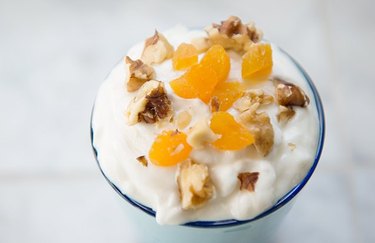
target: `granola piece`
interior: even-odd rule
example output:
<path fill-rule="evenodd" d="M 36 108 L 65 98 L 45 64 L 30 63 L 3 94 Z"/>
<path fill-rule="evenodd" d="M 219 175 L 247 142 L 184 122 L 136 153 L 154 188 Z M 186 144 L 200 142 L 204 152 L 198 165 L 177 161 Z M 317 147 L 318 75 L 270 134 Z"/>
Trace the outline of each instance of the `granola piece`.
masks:
<path fill-rule="evenodd" d="M 163 82 L 152 80 L 143 84 L 139 90 L 136 96 L 130 103 L 126 111 L 125 116 L 126 116 L 128 125 L 133 125 L 137 123 L 137 122 L 154 123 L 167 117 L 170 116 L 172 108 L 171 103 L 166 93 Z"/>
<path fill-rule="evenodd" d="M 153 68 L 148 65 L 143 63 L 140 59 L 134 60 L 133 60 L 128 56 L 126 56 L 125 61 L 128 66 L 129 69 L 128 78 L 126 81 L 127 90 L 128 92 L 132 92 L 137 90 L 146 82 L 150 80 L 155 78 L 155 73 Z"/>
<path fill-rule="evenodd" d="M 138 162 L 140 162 L 143 166 L 147 167 L 148 166 L 148 162 L 145 156 L 140 156 L 136 158 Z"/>
<path fill-rule="evenodd" d="M 214 187 L 211 181 L 207 165 L 196 163 L 189 159 L 181 163 L 178 174 L 177 179 L 177 183 L 180 195 L 181 205 L 184 210 L 191 209 L 195 209 L 203 206 L 213 195 Z"/>
<path fill-rule="evenodd" d="M 226 20 L 221 22 L 221 24 L 213 24 L 209 26 L 205 29 L 208 35 L 208 41 L 209 45 L 219 44 L 220 45 L 227 49 L 233 49 L 239 51 L 247 50 L 249 46 L 253 43 L 259 42 L 262 38 L 263 34 L 261 30 L 255 27 L 254 23 L 243 24 L 239 18 L 235 16 L 231 16 Z"/>
<path fill-rule="evenodd" d="M 240 181 L 240 190 L 247 190 L 250 192 L 254 192 L 255 190 L 255 185 L 259 177 L 259 172 L 241 172 L 243 173 L 239 173 L 237 177 Z"/>
<path fill-rule="evenodd" d="M 146 39 L 143 52 L 141 58 L 144 62 L 148 64 L 152 64 L 154 63 L 158 64 L 162 62 L 167 59 L 172 58 L 174 52 L 174 48 L 173 47 L 163 35 L 157 31 L 155 31 L 155 34 L 151 37 L 147 39 Z"/>
<path fill-rule="evenodd" d="M 276 84 L 276 98 L 279 104 L 285 106 L 296 106 L 305 107 L 309 104 L 310 100 L 309 98 L 301 88 L 294 84 L 288 82 L 279 78 L 274 78 L 274 80 Z"/>
<path fill-rule="evenodd" d="M 269 116 L 264 112 L 259 112 L 261 113 L 256 112 L 256 108 L 253 107 L 252 109 L 249 109 L 241 113 L 239 117 L 242 123 L 246 125 L 254 136 L 255 140 L 254 145 L 257 151 L 264 156 L 268 155 L 272 148 L 274 143 L 274 132 L 272 124 L 271 124 Z"/>
<path fill-rule="evenodd" d="M 292 118 L 295 114 L 295 110 L 290 106 L 284 106 L 280 105 L 279 108 L 278 112 L 277 117 L 278 122 L 283 123 L 285 123 Z"/>
<path fill-rule="evenodd" d="M 188 110 L 187 112 L 187 110 L 180 112 L 176 117 L 176 122 L 177 128 L 181 130 L 188 126 L 190 124 L 192 117 Z"/>
<path fill-rule="evenodd" d="M 254 89 L 247 92 L 239 99 L 234 103 L 234 108 L 241 112 L 242 112 L 249 109 L 253 104 L 257 104 L 259 105 L 257 106 L 270 104 L 274 102 L 274 100 L 273 96 L 265 94 L 263 90 L 261 89 Z"/>
<path fill-rule="evenodd" d="M 207 120 L 202 120 L 198 121 L 188 132 L 187 141 L 189 145 L 196 149 L 201 149 L 208 144 L 212 143 L 213 142 L 219 138 L 220 136 L 214 133 L 209 126 Z"/>

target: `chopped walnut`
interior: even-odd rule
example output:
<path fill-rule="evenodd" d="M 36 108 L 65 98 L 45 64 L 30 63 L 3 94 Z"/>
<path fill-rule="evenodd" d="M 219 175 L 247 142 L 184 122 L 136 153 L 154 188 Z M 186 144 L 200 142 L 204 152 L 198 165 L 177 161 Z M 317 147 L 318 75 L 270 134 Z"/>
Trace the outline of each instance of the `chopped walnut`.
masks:
<path fill-rule="evenodd" d="M 192 147 L 197 149 L 201 149 L 208 144 L 218 139 L 219 135 L 215 134 L 210 128 L 207 121 L 205 120 L 200 120 L 190 129 L 187 135 L 187 143 L 192 146 Z"/>
<path fill-rule="evenodd" d="M 255 191 L 255 185 L 259 177 L 259 172 L 241 172 L 243 173 L 239 173 L 237 177 L 240 181 L 240 190 L 247 190 L 251 192 Z"/>
<path fill-rule="evenodd" d="M 167 117 L 171 114 L 171 103 L 165 91 L 163 82 L 152 80 L 143 84 L 139 90 L 136 96 L 130 103 L 126 111 L 127 121 L 129 125 L 133 125 L 137 123 L 137 122 L 154 123 Z"/>
<path fill-rule="evenodd" d="M 259 105 L 257 106 L 270 104 L 274 102 L 274 100 L 273 96 L 265 94 L 263 90 L 261 89 L 254 89 L 249 91 L 248 91 L 239 99 L 234 103 L 234 108 L 241 112 L 242 112 L 249 109 L 252 105 L 257 104 Z"/>
<path fill-rule="evenodd" d="M 178 128 L 179 129 L 181 130 L 188 126 L 190 124 L 192 117 L 188 110 L 187 112 L 187 110 L 180 112 L 176 117 L 176 124 Z"/>
<path fill-rule="evenodd" d="M 258 152 L 265 156 L 270 152 L 273 146 L 274 142 L 274 132 L 272 124 L 271 124 L 269 116 L 264 112 L 257 113 L 255 109 L 248 109 L 240 114 L 239 118 L 242 123 L 247 126 L 250 131 L 254 136 L 255 140 L 254 145 Z"/>
<path fill-rule="evenodd" d="M 140 156 L 136 158 L 138 162 L 140 162 L 143 166 L 147 167 L 148 166 L 148 162 L 145 156 Z"/>
<path fill-rule="evenodd" d="M 290 119 L 295 115 L 295 111 L 294 111 L 293 107 L 279 106 L 279 110 L 277 116 L 277 118 L 278 122 L 283 123 L 287 122 Z"/>
<path fill-rule="evenodd" d="M 180 164 L 177 179 L 177 183 L 180 195 L 182 208 L 185 210 L 190 209 L 195 209 L 200 207 L 204 205 L 213 195 L 214 187 L 211 181 L 209 174 L 208 167 L 203 164 L 196 163 L 189 159 L 185 161 Z"/>
<path fill-rule="evenodd" d="M 173 47 L 163 35 L 157 31 L 155 31 L 155 34 L 151 37 L 147 39 L 146 38 L 144 49 L 141 58 L 145 63 L 150 64 L 156 63 L 157 64 L 163 62 L 163 61 L 172 57 L 174 52 L 174 48 Z"/>
<path fill-rule="evenodd" d="M 210 108 L 211 112 L 215 112 L 219 111 L 220 105 L 219 100 L 217 96 L 216 96 L 212 97 L 212 98 L 210 102 Z"/>
<path fill-rule="evenodd" d="M 208 50 L 210 46 L 207 38 L 199 37 L 198 38 L 194 38 L 191 40 L 191 44 L 197 49 L 198 53 L 202 53 Z"/>
<path fill-rule="evenodd" d="M 310 102 L 309 98 L 301 88 L 294 84 L 288 82 L 279 78 L 274 78 L 274 80 L 276 84 L 276 98 L 279 104 L 285 106 L 295 106 L 306 107 L 309 103 Z"/>
<path fill-rule="evenodd" d="M 213 24 L 209 26 L 205 29 L 208 35 L 208 41 L 209 45 L 219 44 L 220 45 L 227 49 L 233 49 L 237 51 L 241 51 L 246 50 L 253 43 L 259 42 L 262 38 L 262 31 L 255 27 L 254 23 L 243 24 L 239 18 L 234 16 L 230 16 L 227 20 L 221 22 L 221 24 Z"/>
<path fill-rule="evenodd" d="M 288 146 L 291 151 L 294 151 L 296 147 L 296 144 L 292 143 L 288 143 Z"/>
<path fill-rule="evenodd" d="M 155 77 L 155 73 L 153 68 L 148 65 L 143 63 L 140 59 L 134 61 L 128 56 L 126 56 L 125 60 L 126 64 L 129 64 L 129 70 L 128 79 L 126 80 L 127 90 L 127 91 L 132 92 L 137 90 L 146 82 L 154 78 Z"/>

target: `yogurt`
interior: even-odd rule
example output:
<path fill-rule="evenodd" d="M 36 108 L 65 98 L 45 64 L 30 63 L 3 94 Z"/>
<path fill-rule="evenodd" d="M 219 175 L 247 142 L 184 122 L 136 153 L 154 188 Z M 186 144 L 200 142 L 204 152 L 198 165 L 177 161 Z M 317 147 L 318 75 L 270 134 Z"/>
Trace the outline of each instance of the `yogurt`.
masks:
<path fill-rule="evenodd" d="M 245 149 L 237 151 L 221 151 L 211 147 L 200 150 L 193 150 L 189 157 L 208 166 L 212 182 L 215 187 L 214 196 L 203 207 L 192 210 L 182 210 L 176 180 L 177 166 L 161 167 L 150 163 L 145 167 L 135 159 L 140 156 L 146 156 L 156 136 L 166 129 L 176 129 L 172 122 L 162 127 L 152 124 L 138 123 L 130 127 L 125 121 L 125 113 L 128 105 L 136 94 L 127 92 L 124 85 L 128 73 L 124 60 L 117 64 L 100 88 L 95 103 L 92 121 L 93 137 L 93 144 L 97 151 L 97 158 L 106 177 L 120 189 L 122 193 L 142 204 L 153 209 L 156 213 L 156 221 L 160 224 L 181 224 L 194 221 L 208 221 L 230 219 L 245 220 L 256 216 L 269 208 L 304 178 L 314 160 L 318 136 L 318 119 L 314 96 L 304 78 L 292 62 L 276 46 L 272 45 L 273 64 L 272 75 L 284 77 L 303 89 L 310 99 L 311 104 L 303 108 L 294 106 L 295 116 L 285 124 L 281 124 L 276 120 L 278 109 L 276 105 L 270 105 L 260 108 L 269 115 L 274 132 L 274 144 L 270 153 L 264 157 Z M 188 109 L 192 115 L 191 125 L 203 118 L 209 119 L 211 113 L 207 105 L 198 99 L 182 99 L 175 94 L 168 83 L 185 72 L 173 70 L 171 58 L 160 64 L 152 65 L 156 74 L 155 79 L 164 82 L 167 93 L 173 105 L 173 113 L 178 113 Z M 163 33 L 174 48 L 183 42 L 189 43 L 194 38 L 207 36 L 205 31 L 190 30 L 182 26 L 177 26 Z M 237 175 L 243 171 L 259 171 L 259 178 L 253 192 L 239 190 L 239 182 Z M 231 60 L 231 68 L 228 79 L 241 81 L 241 56 L 233 51 L 228 51 Z M 145 43 L 141 42 L 130 49 L 126 56 L 139 60 Z M 274 85 L 270 80 L 257 85 L 269 94 L 274 94 Z M 231 108 L 228 113 L 236 114 Z M 205 54 L 199 54 L 200 59 Z"/>

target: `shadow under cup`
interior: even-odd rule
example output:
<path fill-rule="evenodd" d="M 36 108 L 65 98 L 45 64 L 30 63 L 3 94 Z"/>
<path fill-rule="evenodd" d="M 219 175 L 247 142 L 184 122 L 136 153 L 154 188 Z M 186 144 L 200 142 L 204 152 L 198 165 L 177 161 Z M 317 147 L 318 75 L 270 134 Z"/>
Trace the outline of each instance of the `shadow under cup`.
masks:
<path fill-rule="evenodd" d="M 92 128 L 92 116 L 91 119 L 91 143 L 97 163 L 101 172 L 107 181 L 120 196 L 121 204 L 124 208 L 124 212 L 133 224 L 131 230 L 134 232 L 135 242 L 147 243 L 151 242 L 160 243 L 189 243 L 193 242 L 216 243 L 234 242 L 239 243 L 244 242 L 268 242 L 282 220 L 291 208 L 297 195 L 305 185 L 312 175 L 317 165 L 321 155 L 323 147 L 325 132 L 325 126 L 324 113 L 320 97 L 317 90 L 311 79 L 302 67 L 286 52 L 278 48 L 280 52 L 288 58 L 292 62 L 308 84 L 314 97 L 315 104 L 317 111 L 319 123 L 319 129 L 318 140 L 314 162 L 303 180 L 276 202 L 272 207 L 255 217 L 251 219 L 241 221 L 233 219 L 214 221 L 201 221 L 189 222 L 182 225 L 160 225 L 156 223 L 154 210 L 134 200 L 125 194 L 113 183 L 109 179 L 103 172 L 97 157 L 97 151 L 93 144 L 93 140 L 95 135 Z M 124 242 L 129 242 L 130 239 L 124 239 Z"/>

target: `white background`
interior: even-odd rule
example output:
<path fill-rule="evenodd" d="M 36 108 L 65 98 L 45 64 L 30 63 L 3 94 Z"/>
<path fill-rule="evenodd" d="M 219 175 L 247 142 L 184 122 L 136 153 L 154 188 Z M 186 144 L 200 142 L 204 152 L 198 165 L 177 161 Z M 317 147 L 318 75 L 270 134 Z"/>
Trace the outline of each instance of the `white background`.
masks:
<path fill-rule="evenodd" d="M 326 113 L 327 133 L 324 152 L 316 172 L 299 197 L 293 209 L 278 232 L 274 242 L 296 243 L 337 242 L 343 243 L 360 242 L 375 242 L 374 222 L 375 214 L 375 134 L 373 130 L 375 97 L 374 88 L 375 24 L 374 2 L 370 0 L 347 1 L 329 0 L 306 0 L 226 1 L 220 0 L 200 1 L 196 0 L 184 1 L 171 0 L 149 1 L 100 1 L 96 0 L 68 1 L 0 1 L 0 243 L 27 242 L 131 242 L 128 238 L 131 232 L 116 200 L 117 196 L 100 174 L 91 151 L 89 140 L 89 123 L 91 107 L 100 84 L 114 65 L 132 44 L 153 33 L 154 29 L 164 30 L 178 23 L 198 27 L 223 19 L 230 15 L 237 15 L 246 20 L 253 20 L 264 30 L 266 37 L 284 48 L 303 65 L 315 82 L 321 94 Z"/>

